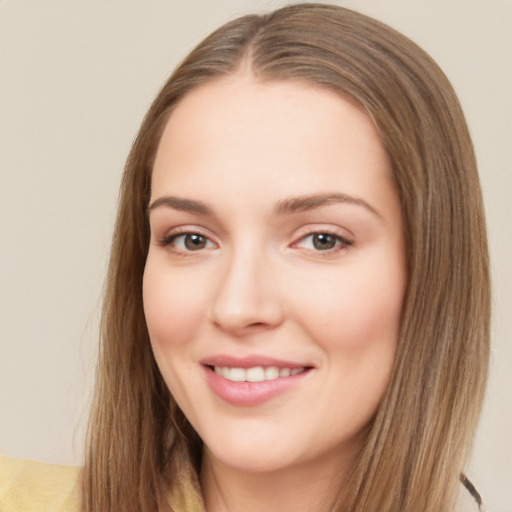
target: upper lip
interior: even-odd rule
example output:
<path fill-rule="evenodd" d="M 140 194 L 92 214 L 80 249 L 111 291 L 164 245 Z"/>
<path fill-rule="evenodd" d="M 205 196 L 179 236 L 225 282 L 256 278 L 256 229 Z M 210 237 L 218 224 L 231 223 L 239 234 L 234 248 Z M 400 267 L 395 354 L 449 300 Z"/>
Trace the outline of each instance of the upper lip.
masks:
<path fill-rule="evenodd" d="M 261 355 L 251 355 L 243 357 L 238 357 L 222 354 L 211 356 L 205 358 L 200 361 L 201 364 L 207 366 L 212 366 L 238 368 L 250 368 L 260 366 L 264 367 L 291 368 L 289 369 L 311 367 L 313 365 L 283 360 Z"/>

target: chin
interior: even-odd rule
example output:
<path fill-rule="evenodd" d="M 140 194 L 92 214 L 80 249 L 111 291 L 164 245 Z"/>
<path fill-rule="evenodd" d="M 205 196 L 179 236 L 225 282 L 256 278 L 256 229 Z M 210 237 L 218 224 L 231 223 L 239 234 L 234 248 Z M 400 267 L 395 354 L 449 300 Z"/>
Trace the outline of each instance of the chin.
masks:
<path fill-rule="evenodd" d="M 309 469 L 341 466 L 349 454 L 353 452 L 355 441 L 348 435 L 349 439 L 338 439 L 336 443 L 321 442 L 326 439 L 322 434 L 301 436 L 300 438 L 294 438 L 290 431 L 264 433 L 261 428 L 259 432 L 247 430 L 245 436 L 232 432 L 226 431 L 225 435 L 216 439 L 210 437 L 205 440 L 203 455 L 213 459 L 219 464 L 237 472 L 254 473 L 274 473 L 305 469 Z"/>
<path fill-rule="evenodd" d="M 292 467 L 299 462 L 294 460 L 289 453 L 276 452 L 275 449 L 267 448 L 264 449 L 254 446 L 237 449 L 235 446 L 230 446 L 228 450 L 222 449 L 215 451 L 205 448 L 217 462 L 224 466 L 228 467 L 232 470 L 245 473 L 271 473 Z"/>

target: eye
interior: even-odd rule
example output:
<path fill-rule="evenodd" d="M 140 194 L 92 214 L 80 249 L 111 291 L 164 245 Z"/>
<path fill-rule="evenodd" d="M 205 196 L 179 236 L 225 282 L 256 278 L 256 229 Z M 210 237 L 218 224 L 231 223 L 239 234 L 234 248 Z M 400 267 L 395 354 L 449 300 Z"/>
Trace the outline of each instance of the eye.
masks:
<path fill-rule="evenodd" d="M 339 235 L 327 232 L 318 232 L 309 234 L 301 239 L 297 244 L 299 247 L 310 250 L 325 252 L 331 251 L 352 245 L 353 242 Z"/>
<path fill-rule="evenodd" d="M 159 244 L 163 246 L 170 246 L 175 250 L 179 252 L 188 252 L 211 248 L 215 246 L 211 240 L 203 234 L 195 232 L 172 234 L 164 238 Z"/>

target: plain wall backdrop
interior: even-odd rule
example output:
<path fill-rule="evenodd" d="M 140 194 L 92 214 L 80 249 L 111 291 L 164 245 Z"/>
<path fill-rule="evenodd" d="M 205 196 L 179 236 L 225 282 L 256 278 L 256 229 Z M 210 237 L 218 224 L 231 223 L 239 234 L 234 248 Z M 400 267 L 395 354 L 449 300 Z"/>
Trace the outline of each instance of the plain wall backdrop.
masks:
<path fill-rule="evenodd" d="M 241 14 L 266 11 L 286 2 L 255 0 L 90 0 L 0 0 L 0 392 L 0 454 L 67 464 L 81 464 L 83 439 L 94 370 L 100 305 L 121 172 L 132 141 L 146 109 L 170 72 L 195 44 L 220 24 Z M 512 401 L 510 397 L 512 357 L 512 2 L 508 0 L 348 0 L 333 2 L 366 13 L 398 29 L 426 49 L 443 68 L 459 95 L 475 142 L 488 218 L 494 287 L 493 350 L 489 388 L 469 473 L 491 512 L 512 512 Z"/>

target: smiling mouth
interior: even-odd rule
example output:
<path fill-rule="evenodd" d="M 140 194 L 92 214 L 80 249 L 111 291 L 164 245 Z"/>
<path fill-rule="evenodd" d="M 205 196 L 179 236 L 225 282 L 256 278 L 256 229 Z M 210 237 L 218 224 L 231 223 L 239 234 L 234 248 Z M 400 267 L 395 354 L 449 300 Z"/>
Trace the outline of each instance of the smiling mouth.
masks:
<path fill-rule="evenodd" d="M 285 368 L 287 367 L 280 368 L 273 366 L 266 367 L 258 366 L 247 368 L 220 366 L 207 366 L 218 375 L 232 382 L 257 382 L 270 381 L 293 376 L 306 372 L 311 367 Z"/>
<path fill-rule="evenodd" d="M 228 355 L 218 355 L 202 359 L 201 364 L 205 373 L 206 380 L 211 390 L 224 401 L 236 407 L 255 407 L 263 404 L 300 386 L 316 368 L 312 366 L 289 361 L 285 361 L 259 355 L 254 355 L 240 358 L 232 357 Z"/>

